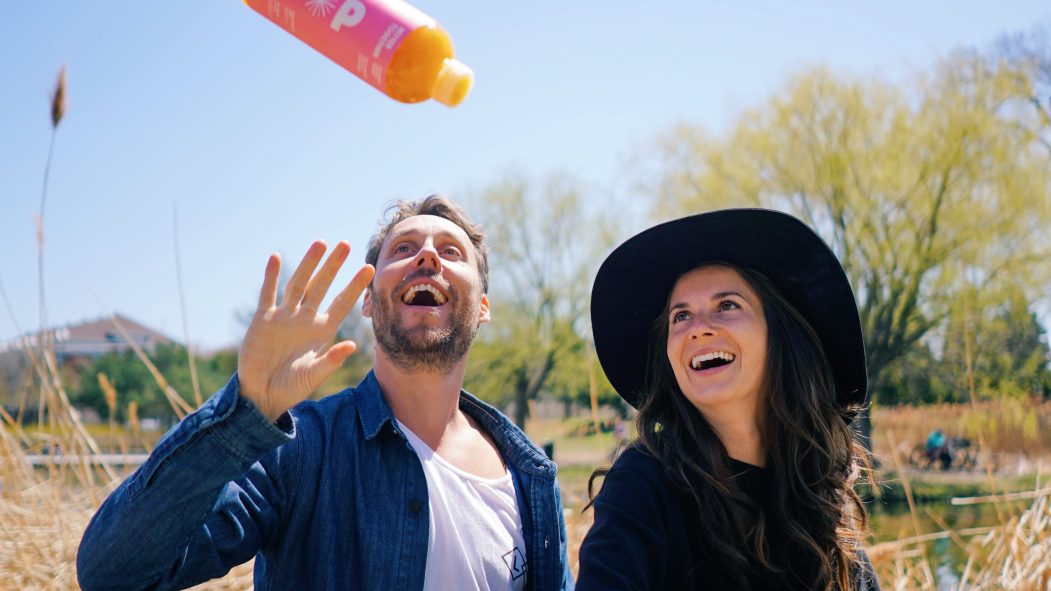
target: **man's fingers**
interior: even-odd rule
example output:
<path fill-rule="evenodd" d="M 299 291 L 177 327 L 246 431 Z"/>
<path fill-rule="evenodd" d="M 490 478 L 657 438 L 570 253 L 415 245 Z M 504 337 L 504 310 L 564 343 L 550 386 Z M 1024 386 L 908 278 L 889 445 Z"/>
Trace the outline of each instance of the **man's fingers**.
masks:
<path fill-rule="evenodd" d="M 334 371 L 340 367 L 350 355 L 357 351 L 357 346 L 355 342 L 350 340 L 346 340 L 335 344 L 329 348 L 323 359 L 326 364 Z"/>
<path fill-rule="evenodd" d="M 346 359 L 357 350 L 357 346 L 355 342 L 347 340 L 334 344 L 320 357 L 316 361 L 312 369 L 310 382 L 314 384 L 314 388 L 318 387 L 342 366 Z"/>
<path fill-rule="evenodd" d="M 317 273 L 310 279 L 301 305 L 316 310 L 318 309 L 337 273 L 349 254 L 350 250 L 349 244 L 341 240 L 333 249 L 328 258 Z"/>
<path fill-rule="evenodd" d="M 371 265 L 367 264 L 362 266 L 344 289 L 336 296 L 328 309 L 329 324 L 335 326 L 343 320 L 353 307 L 365 289 L 371 282 L 375 274 L 375 268 Z"/>
<path fill-rule="evenodd" d="M 303 295 L 307 284 L 327 248 L 323 240 L 317 240 L 311 245 L 286 285 L 282 305 L 287 306 L 298 306 Z"/>
<path fill-rule="evenodd" d="M 280 254 L 275 253 L 270 255 L 265 269 L 263 285 L 261 287 L 257 312 L 262 312 L 267 310 L 274 306 L 276 302 L 277 287 L 281 264 Z"/>

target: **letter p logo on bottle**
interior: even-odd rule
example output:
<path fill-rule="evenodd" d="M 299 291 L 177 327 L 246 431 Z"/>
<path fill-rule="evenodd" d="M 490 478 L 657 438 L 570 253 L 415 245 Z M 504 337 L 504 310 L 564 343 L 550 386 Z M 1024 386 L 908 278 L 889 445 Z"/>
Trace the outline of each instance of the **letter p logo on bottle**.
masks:
<path fill-rule="evenodd" d="M 336 12 L 331 23 L 331 28 L 338 32 L 343 26 L 352 27 L 360 23 L 363 19 L 365 15 L 365 4 L 360 0 L 346 0 Z"/>

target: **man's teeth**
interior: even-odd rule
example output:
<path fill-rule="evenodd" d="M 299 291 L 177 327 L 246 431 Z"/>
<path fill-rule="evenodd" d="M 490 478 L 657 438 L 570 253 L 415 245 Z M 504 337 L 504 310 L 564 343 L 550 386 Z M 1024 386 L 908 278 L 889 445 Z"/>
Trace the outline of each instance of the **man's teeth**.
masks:
<path fill-rule="evenodd" d="M 447 299 L 442 293 L 430 284 L 418 284 L 408 289 L 403 295 L 402 299 L 404 303 L 411 304 L 417 293 L 425 291 L 432 294 L 437 305 L 443 305 Z"/>
<path fill-rule="evenodd" d="M 690 364 L 693 369 L 701 369 L 702 363 L 712 361 L 717 359 L 722 360 L 728 363 L 734 361 L 735 357 L 732 353 L 718 351 L 695 356 L 691 361 Z"/>

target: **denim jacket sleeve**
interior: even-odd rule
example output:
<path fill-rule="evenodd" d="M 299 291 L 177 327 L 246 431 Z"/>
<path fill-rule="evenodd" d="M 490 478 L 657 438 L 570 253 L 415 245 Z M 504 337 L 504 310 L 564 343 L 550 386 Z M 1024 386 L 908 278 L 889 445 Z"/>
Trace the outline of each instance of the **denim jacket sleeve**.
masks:
<path fill-rule="evenodd" d="M 253 405 L 239 395 L 236 373 L 224 388 L 165 435 L 144 464 L 107 498 L 90 522 L 82 539 L 77 558 L 77 577 L 83 589 L 182 589 L 225 574 L 230 568 L 251 558 L 269 540 L 280 520 L 282 506 L 286 504 L 297 473 L 299 445 L 282 445 L 295 439 L 295 428 L 289 420 L 285 431 L 268 421 Z"/>
<path fill-rule="evenodd" d="M 569 564 L 568 555 L 568 539 L 561 496 L 557 480 L 555 486 L 556 503 L 561 541 L 561 561 L 563 565 L 563 572 L 560 590 L 564 591 L 575 591 L 575 580 Z"/>

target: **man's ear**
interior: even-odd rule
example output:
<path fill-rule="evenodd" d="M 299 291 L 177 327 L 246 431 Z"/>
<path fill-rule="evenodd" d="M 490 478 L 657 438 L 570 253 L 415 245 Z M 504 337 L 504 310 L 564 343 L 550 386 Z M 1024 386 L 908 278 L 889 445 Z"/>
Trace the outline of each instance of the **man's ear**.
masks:
<path fill-rule="evenodd" d="M 491 319 L 490 307 L 487 294 L 483 294 L 481 297 L 479 315 L 479 324 L 488 323 Z"/>
<path fill-rule="evenodd" d="M 363 296 L 362 305 L 362 316 L 367 318 L 371 318 L 372 289 L 372 287 L 370 286 L 365 289 Z"/>

